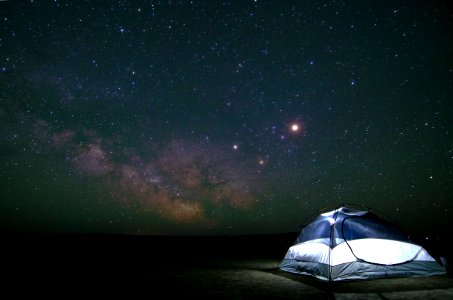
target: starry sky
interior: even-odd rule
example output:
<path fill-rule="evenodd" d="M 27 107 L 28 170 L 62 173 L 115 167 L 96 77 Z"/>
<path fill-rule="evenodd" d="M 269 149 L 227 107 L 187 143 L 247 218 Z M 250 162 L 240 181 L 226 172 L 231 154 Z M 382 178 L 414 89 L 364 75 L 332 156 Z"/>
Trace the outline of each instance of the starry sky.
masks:
<path fill-rule="evenodd" d="M 321 210 L 347 203 L 366 205 L 398 220 L 402 226 L 412 231 L 435 231 L 445 227 L 453 215 L 453 49 L 452 45 L 453 11 L 447 1 L 273 1 L 269 0 L 213 1 L 0 1 L 0 225 L 2 231 L 197 235 L 272 233 L 297 231 Z"/>

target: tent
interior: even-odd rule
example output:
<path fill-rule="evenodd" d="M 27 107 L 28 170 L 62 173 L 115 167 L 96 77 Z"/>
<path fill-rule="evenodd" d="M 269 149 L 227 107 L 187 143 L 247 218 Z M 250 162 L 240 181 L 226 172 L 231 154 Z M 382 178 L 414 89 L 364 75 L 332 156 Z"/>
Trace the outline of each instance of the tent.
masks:
<path fill-rule="evenodd" d="M 355 209 L 348 207 L 340 207 L 340 208 L 321 214 L 312 222 L 303 228 L 295 242 L 288 250 L 280 266 L 281 270 L 293 273 L 309 275 L 325 281 L 333 281 L 367 279 L 389 277 L 425 276 L 446 274 L 445 268 L 438 263 L 422 246 L 412 243 L 404 231 L 391 222 L 368 209 Z"/>

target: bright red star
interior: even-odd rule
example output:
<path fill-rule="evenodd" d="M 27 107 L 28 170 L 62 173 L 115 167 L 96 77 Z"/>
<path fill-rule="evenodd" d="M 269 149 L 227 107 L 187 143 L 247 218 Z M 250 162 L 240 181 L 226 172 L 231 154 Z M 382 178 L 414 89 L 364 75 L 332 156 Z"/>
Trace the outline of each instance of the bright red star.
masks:
<path fill-rule="evenodd" d="M 292 135 L 304 135 L 305 133 L 305 124 L 301 121 L 294 121 L 288 124 L 288 130 L 291 134 Z"/>

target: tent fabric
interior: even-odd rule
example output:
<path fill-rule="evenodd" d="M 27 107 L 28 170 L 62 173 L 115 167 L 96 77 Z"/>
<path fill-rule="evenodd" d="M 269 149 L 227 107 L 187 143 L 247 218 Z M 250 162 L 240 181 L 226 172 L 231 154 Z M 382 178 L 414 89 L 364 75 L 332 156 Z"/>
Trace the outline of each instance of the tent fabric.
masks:
<path fill-rule="evenodd" d="M 280 266 L 281 270 L 293 273 L 310 275 L 322 280 L 332 281 L 366 279 L 385 277 L 425 276 L 446 274 L 446 270 L 421 246 L 411 242 L 407 234 L 394 224 L 379 217 L 370 211 L 342 207 L 320 215 L 302 230 L 295 242 L 288 250 Z"/>

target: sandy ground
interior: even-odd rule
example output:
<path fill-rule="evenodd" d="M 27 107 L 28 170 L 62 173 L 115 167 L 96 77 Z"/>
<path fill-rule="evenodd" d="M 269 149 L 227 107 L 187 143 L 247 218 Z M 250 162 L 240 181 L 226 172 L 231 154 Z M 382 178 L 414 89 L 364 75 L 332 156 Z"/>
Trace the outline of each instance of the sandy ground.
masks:
<path fill-rule="evenodd" d="M 13 293 L 14 297 L 28 296 L 55 296 L 59 298 L 74 297 L 109 297 L 133 299 L 186 299 L 190 298 L 205 299 L 453 299 L 453 278 L 447 276 L 400 278 L 332 283 L 326 283 L 310 277 L 283 272 L 278 266 L 292 240 L 287 235 L 281 236 L 231 238 L 227 237 L 205 238 L 137 238 L 85 236 L 57 237 L 53 236 L 13 237 L 3 238 L 0 272 L 3 278 L 0 283 L 3 291 Z"/>
<path fill-rule="evenodd" d="M 446 276 L 399 278 L 333 283 L 322 282 L 314 278 L 287 273 L 275 268 L 279 261 L 267 260 L 258 261 L 251 259 L 227 262 L 221 262 L 208 268 L 170 269 L 155 273 L 146 274 L 145 277 L 159 286 L 166 287 L 170 283 L 175 284 L 175 289 L 165 292 L 170 296 L 191 295 L 198 298 L 223 299 L 453 299 L 453 278 Z"/>

